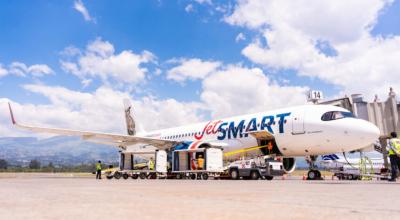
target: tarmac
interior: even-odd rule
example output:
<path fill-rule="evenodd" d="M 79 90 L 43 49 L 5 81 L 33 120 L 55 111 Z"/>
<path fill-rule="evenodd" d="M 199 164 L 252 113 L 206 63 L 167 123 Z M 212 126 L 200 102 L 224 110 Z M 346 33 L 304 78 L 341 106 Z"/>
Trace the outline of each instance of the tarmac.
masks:
<path fill-rule="evenodd" d="M 274 180 L 270 181 L 264 180 L 154 180 L 137 180 L 129 179 L 109 180 L 105 179 L 97 180 L 92 176 L 69 174 L 0 174 L 0 219 L 146 219 L 298 219 L 389 219 L 400 218 L 400 184 L 383 181 L 343 181 L 335 180 L 313 181 L 304 181 L 300 179 Z"/>

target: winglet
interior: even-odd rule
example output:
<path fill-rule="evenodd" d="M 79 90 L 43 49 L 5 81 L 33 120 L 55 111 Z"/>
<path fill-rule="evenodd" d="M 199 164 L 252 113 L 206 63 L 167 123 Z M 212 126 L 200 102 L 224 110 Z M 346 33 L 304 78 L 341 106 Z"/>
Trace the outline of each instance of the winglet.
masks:
<path fill-rule="evenodd" d="M 15 126 L 16 123 L 16 121 L 14 117 L 14 116 L 10 103 L 8 103 L 10 114 L 12 122 Z"/>

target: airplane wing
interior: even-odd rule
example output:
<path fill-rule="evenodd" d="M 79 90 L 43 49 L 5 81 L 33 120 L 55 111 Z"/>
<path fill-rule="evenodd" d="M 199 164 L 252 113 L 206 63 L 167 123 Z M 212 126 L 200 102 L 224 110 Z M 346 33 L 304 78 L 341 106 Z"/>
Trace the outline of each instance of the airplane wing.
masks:
<path fill-rule="evenodd" d="M 27 130 L 34 132 L 45 133 L 49 133 L 68 136 L 80 136 L 84 140 L 109 145 L 116 146 L 125 150 L 127 146 L 135 144 L 146 144 L 151 145 L 159 149 L 168 149 L 181 142 L 144 137 L 133 136 L 116 134 L 96 132 L 86 131 L 73 130 L 57 128 L 36 127 L 36 126 L 23 125 L 16 122 L 10 103 L 8 103 L 12 124 L 22 129 Z"/>

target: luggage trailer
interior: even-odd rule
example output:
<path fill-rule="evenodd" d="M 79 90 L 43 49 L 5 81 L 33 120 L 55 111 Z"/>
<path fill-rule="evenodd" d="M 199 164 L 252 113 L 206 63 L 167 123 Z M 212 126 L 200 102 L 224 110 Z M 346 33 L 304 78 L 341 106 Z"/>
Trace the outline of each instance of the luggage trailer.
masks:
<path fill-rule="evenodd" d="M 200 179 L 207 180 L 209 177 L 218 178 L 224 173 L 223 160 L 223 149 L 218 147 L 211 147 L 209 148 L 202 148 L 190 149 L 186 148 L 180 149 L 176 149 L 172 152 L 171 159 L 172 165 L 172 169 L 170 173 L 173 178 L 180 179 Z M 198 159 L 201 154 L 204 160 L 203 167 L 198 167 Z"/>
<path fill-rule="evenodd" d="M 119 169 L 110 169 L 104 173 L 109 180 L 113 178 L 118 179 L 122 178 L 127 179 L 130 177 L 133 179 L 147 179 L 166 178 L 167 174 L 167 152 L 164 150 L 155 150 L 157 151 L 143 152 L 120 152 L 120 158 Z M 139 158 L 140 155 L 148 157 L 154 157 L 154 169 L 150 170 L 147 163 L 135 163 L 135 158 L 136 154 Z"/>
<path fill-rule="evenodd" d="M 210 177 L 218 178 L 224 171 L 223 168 L 223 153 L 222 148 L 213 147 L 209 148 L 199 148 L 195 149 L 181 148 L 174 148 L 170 151 L 163 150 L 159 150 L 148 152 L 121 152 L 119 170 L 115 170 L 109 169 L 104 172 L 108 180 L 113 178 L 118 179 L 122 178 L 127 179 L 130 177 L 133 179 L 154 179 L 158 178 L 179 179 L 202 179 L 206 180 Z M 154 170 L 149 170 L 147 164 L 141 163 L 135 163 L 135 155 L 147 155 L 147 156 L 151 155 L 154 159 Z M 203 155 L 204 162 L 203 167 L 198 167 L 197 164 L 199 155 Z"/>

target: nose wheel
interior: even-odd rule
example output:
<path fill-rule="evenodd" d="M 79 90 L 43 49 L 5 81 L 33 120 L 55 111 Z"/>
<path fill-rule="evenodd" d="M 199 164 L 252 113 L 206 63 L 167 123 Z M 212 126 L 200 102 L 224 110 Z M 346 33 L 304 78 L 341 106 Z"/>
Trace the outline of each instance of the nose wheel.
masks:
<path fill-rule="evenodd" d="M 319 170 L 309 170 L 307 176 L 307 180 L 321 180 L 322 178 L 321 179 L 321 174 Z"/>
<path fill-rule="evenodd" d="M 307 162 L 309 165 L 309 170 L 307 174 L 307 180 L 322 180 L 321 176 L 321 172 L 318 170 L 316 165 L 315 164 L 316 161 L 318 156 L 312 155 L 310 155 L 305 158 Z"/>

